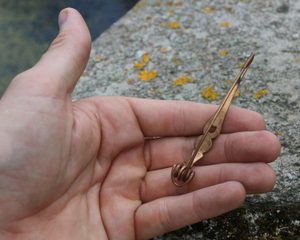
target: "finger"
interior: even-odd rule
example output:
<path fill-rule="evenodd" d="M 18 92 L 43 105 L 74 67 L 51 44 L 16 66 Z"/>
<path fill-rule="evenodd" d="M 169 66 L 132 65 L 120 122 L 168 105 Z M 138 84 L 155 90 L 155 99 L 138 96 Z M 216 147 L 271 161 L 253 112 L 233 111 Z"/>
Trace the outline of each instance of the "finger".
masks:
<path fill-rule="evenodd" d="M 91 41 L 89 31 L 82 17 L 75 9 L 67 8 L 60 12 L 59 21 L 60 30 L 58 35 L 54 40 L 47 51 L 33 68 L 17 76 L 12 83 L 9 90 L 21 90 L 26 93 L 32 94 L 56 96 L 64 96 L 71 93 L 77 81 L 85 68 L 89 56 Z"/>
<path fill-rule="evenodd" d="M 137 211 L 135 221 L 136 223 L 137 239 L 147 239 L 185 226 L 191 224 L 219 215 L 239 207 L 245 199 L 245 191 L 242 185 L 237 182 L 229 182 L 203 189 L 190 193 L 178 196 L 167 197 L 158 199 L 142 205 Z"/>
<path fill-rule="evenodd" d="M 127 98 L 135 114 L 137 120 L 145 136 L 177 136 L 196 135 L 201 133 L 204 125 L 215 112 L 218 106 L 194 103 L 185 101 L 166 101 L 143 99 Z M 262 116 L 255 112 L 235 107 L 231 107 L 228 112 L 224 122 L 222 132 L 227 133 L 242 131 L 249 131 L 265 129 L 265 124 Z"/>
<path fill-rule="evenodd" d="M 177 195 L 189 192 L 230 181 L 236 181 L 241 183 L 244 187 L 247 193 L 257 193 L 268 192 L 272 190 L 274 186 L 276 177 L 272 168 L 268 165 L 264 163 L 253 163 L 243 164 L 234 163 L 230 164 L 222 164 L 207 166 L 196 167 L 194 170 L 195 171 L 195 175 L 191 182 L 181 187 L 177 187 L 172 183 L 170 174 L 171 172 L 171 168 L 167 168 L 155 171 L 151 171 L 147 173 L 141 186 L 141 198 L 143 202 L 148 202 L 161 197 Z"/>
<path fill-rule="evenodd" d="M 268 131 L 262 130 L 263 131 L 240 132 L 229 134 L 221 134 L 218 138 L 214 140 L 213 147 L 205 154 L 203 159 L 200 160 L 198 164 L 203 165 L 236 162 L 256 162 L 260 161 L 265 162 L 270 162 L 276 159 L 280 152 L 280 144 L 278 138 Z M 144 152 L 145 162 L 148 163 L 148 169 L 151 170 L 159 169 L 169 167 L 176 163 L 179 163 L 190 158 L 192 151 L 193 151 L 196 139 L 195 137 L 176 137 L 172 138 L 165 138 L 146 141 L 144 148 Z"/>

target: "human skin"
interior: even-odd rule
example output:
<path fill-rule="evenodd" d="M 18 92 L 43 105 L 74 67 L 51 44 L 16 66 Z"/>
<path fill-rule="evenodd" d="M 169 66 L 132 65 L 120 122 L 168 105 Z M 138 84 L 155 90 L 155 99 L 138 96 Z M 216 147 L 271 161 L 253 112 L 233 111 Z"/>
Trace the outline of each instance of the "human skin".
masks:
<path fill-rule="evenodd" d="M 194 179 L 186 186 L 179 188 L 174 186 L 170 179 L 171 166 L 188 158 L 192 152 L 196 136 L 200 134 L 206 121 L 216 111 L 216 106 L 182 101 L 165 101 L 119 97 L 95 97 L 72 102 L 71 94 L 77 81 L 84 69 L 89 55 L 91 42 L 89 32 L 78 11 L 69 8 L 62 11 L 59 18 L 60 32 L 47 51 L 34 67 L 16 76 L 0 101 L 0 239 L 118 239 L 147 239 L 221 214 L 239 207 L 243 202 L 247 194 L 271 191 L 275 183 L 275 173 L 268 164 L 277 158 L 280 152 L 280 144 L 276 137 L 265 129 L 264 119 L 260 114 L 235 107 L 231 107 L 225 120 L 221 135 L 214 141 L 214 145 L 195 169 L 196 173 Z"/>

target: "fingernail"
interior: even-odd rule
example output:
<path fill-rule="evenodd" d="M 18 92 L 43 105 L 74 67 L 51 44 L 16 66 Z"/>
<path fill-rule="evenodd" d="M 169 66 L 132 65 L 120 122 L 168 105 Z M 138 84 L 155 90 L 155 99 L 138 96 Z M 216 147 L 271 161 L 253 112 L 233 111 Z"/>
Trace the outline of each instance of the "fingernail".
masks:
<path fill-rule="evenodd" d="M 65 9 L 61 11 L 59 15 L 59 19 L 58 21 L 60 29 L 66 22 L 68 18 L 68 11 L 69 10 Z"/>

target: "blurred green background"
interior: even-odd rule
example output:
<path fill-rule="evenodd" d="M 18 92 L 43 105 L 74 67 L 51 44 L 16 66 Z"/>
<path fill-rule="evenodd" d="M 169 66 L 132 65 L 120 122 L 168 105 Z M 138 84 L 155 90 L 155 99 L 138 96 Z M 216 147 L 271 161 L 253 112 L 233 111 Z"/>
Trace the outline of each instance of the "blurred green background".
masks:
<path fill-rule="evenodd" d="M 46 50 L 49 44 L 56 35 L 58 30 L 57 23 L 57 17 L 61 9 L 68 7 L 76 8 L 84 17 L 90 29 L 93 39 L 97 37 L 113 23 L 128 11 L 139 0 L 48 0 L 0 0 L 0 91 L 0 97 L 12 78 L 17 74 L 32 66 Z"/>

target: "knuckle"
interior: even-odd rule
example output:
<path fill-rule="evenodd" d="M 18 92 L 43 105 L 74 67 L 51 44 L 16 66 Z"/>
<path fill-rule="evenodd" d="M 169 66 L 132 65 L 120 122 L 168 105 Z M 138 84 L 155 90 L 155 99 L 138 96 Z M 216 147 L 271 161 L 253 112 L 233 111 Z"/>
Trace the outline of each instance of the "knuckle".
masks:
<path fill-rule="evenodd" d="M 173 130 L 175 134 L 181 134 L 185 133 L 186 127 L 186 113 L 183 106 L 182 102 L 179 101 L 178 104 L 175 105 L 173 116 L 172 123 L 174 129 Z"/>
<path fill-rule="evenodd" d="M 168 232 L 173 230 L 172 227 L 172 219 L 171 215 L 167 202 L 167 200 L 163 200 L 160 205 L 159 210 L 159 223 L 161 227 L 163 233 L 164 232 Z"/>
<path fill-rule="evenodd" d="M 74 36 L 74 34 L 70 31 L 61 31 L 58 35 L 52 42 L 50 45 L 49 50 L 59 49 L 69 44 L 70 48 L 74 49 L 73 53 L 74 53 L 78 54 L 80 59 L 86 59 L 89 55 L 89 54 L 91 47 L 91 42 L 90 37 L 82 36 Z"/>
<path fill-rule="evenodd" d="M 198 194 L 196 193 L 198 192 L 194 192 L 192 196 L 192 212 L 194 212 L 198 220 L 198 221 L 202 221 L 205 217 L 203 216 L 205 216 L 204 212 L 206 208 L 205 204 L 201 201 L 199 201 L 200 198 Z"/>
<path fill-rule="evenodd" d="M 152 144 L 151 140 L 149 143 L 149 141 L 145 143 L 144 148 L 143 155 L 146 168 L 149 169 L 151 168 L 151 161 L 153 157 L 152 158 L 153 153 L 152 153 L 153 151 Z"/>
<path fill-rule="evenodd" d="M 226 139 L 224 143 L 224 155 L 227 163 L 228 162 L 233 162 L 235 161 L 234 148 L 233 138 L 231 136 L 227 136 L 229 137 L 226 137 Z"/>
<path fill-rule="evenodd" d="M 256 113 L 256 125 L 261 129 L 265 129 L 266 127 L 266 123 L 264 118 L 262 114 L 258 113 Z"/>
<path fill-rule="evenodd" d="M 62 33 L 61 31 L 55 39 L 54 39 L 50 45 L 50 49 L 54 49 L 62 47 L 64 45 L 68 38 L 68 34 L 66 32 L 62 31 Z"/>

